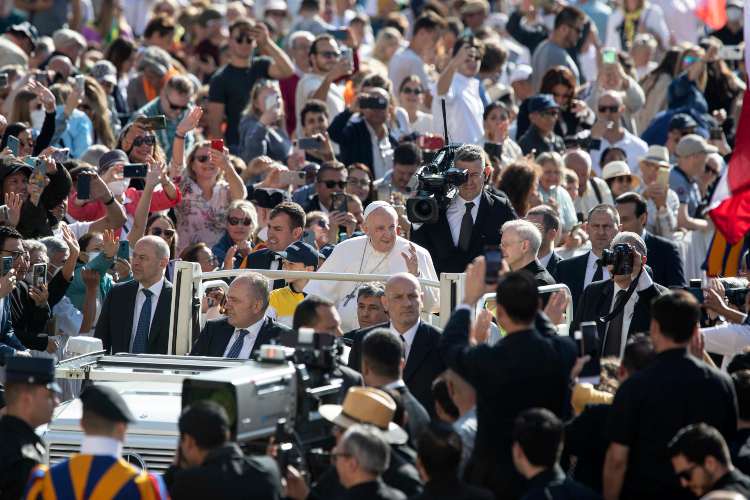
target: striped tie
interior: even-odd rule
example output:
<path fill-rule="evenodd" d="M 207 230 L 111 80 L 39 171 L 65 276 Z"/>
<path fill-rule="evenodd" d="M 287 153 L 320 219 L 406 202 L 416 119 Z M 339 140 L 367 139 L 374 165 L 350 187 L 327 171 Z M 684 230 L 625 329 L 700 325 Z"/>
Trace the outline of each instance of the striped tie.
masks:
<path fill-rule="evenodd" d="M 238 333 L 240 333 L 238 337 L 232 345 L 229 351 L 226 356 L 228 358 L 237 358 L 239 355 L 242 348 L 244 339 L 249 332 L 245 329 L 241 329 Z"/>

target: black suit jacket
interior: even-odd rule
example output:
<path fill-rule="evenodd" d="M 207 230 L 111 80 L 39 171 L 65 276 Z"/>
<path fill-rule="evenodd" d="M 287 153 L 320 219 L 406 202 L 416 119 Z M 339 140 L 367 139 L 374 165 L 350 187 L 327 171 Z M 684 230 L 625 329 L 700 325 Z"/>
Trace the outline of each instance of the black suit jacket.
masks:
<path fill-rule="evenodd" d="M 521 270 L 525 270 L 529 272 L 534 275 L 535 280 L 538 286 L 542 286 L 555 284 L 556 282 L 553 277 L 544 266 L 542 266 L 538 260 L 534 260 L 522 268 Z"/>
<path fill-rule="evenodd" d="M 583 292 L 586 269 L 590 251 L 586 253 L 569 259 L 564 259 L 558 263 L 556 271 L 553 275 L 557 283 L 563 283 L 569 287 L 572 296 L 574 313 L 577 309 L 580 298 Z"/>
<path fill-rule="evenodd" d="M 643 238 L 647 247 L 647 254 L 648 264 L 651 268 L 653 272 L 653 278 L 656 283 L 669 288 L 674 287 L 685 287 L 687 284 L 684 273 L 684 266 L 682 257 L 676 244 L 662 237 L 654 235 L 648 232 L 644 232 Z"/>
<path fill-rule="evenodd" d="M 547 271 L 554 277 L 556 273 L 558 265 L 563 259 L 560 255 L 553 251 L 546 265 Z"/>
<path fill-rule="evenodd" d="M 242 268 L 251 269 L 271 269 L 271 263 L 278 259 L 279 265 L 277 269 L 281 269 L 281 260 L 280 256 L 268 248 L 264 248 L 249 254 L 246 258 L 241 266 Z M 285 282 L 283 279 L 273 280 L 273 289 L 283 288 L 285 286 Z"/>
<path fill-rule="evenodd" d="M 439 221 L 433 224 L 425 224 L 411 232 L 411 240 L 428 250 L 432 258 L 438 276 L 444 272 L 452 272 L 461 273 L 465 271 L 467 265 L 476 257 L 483 254 L 485 246 L 492 245 L 497 246 L 500 242 L 500 229 L 505 222 L 516 219 L 517 215 L 507 197 L 494 195 L 485 190 L 481 196 L 476 219 L 473 226 L 469 248 L 466 253 L 454 245 L 452 236 L 445 210 L 441 211 Z"/>
<path fill-rule="evenodd" d="M 136 296 L 139 289 L 139 283 L 134 280 L 114 285 L 105 299 L 102 308 L 95 330 L 95 337 L 102 339 L 104 349 L 112 353 L 129 352 L 133 326 Z M 156 303 L 156 308 L 149 332 L 146 352 L 150 354 L 167 354 L 168 347 L 170 315 L 172 294 L 172 284 L 165 279 L 163 287 Z"/>
<path fill-rule="evenodd" d="M 610 311 L 614 294 L 614 282 L 610 279 L 591 283 L 585 290 L 576 311 L 574 320 L 571 326 L 571 331 L 577 331 L 581 322 L 596 321 L 600 341 L 603 347 L 607 324 L 599 322 L 600 317 L 606 316 Z M 638 294 L 638 299 L 635 305 L 634 311 L 627 334 L 628 336 L 640 332 L 648 332 L 650 328 L 651 317 L 650 308 L 651 302 L 654 298 L 666 293 L 667 289 L 658 284 L 654 285 L 640 292 L 633 292 Z"/>
<path fill-rule="evenodd" d="M 223 357 L 231 337 L 235 331 L 235 327 L 229 324 L 227 318 L 220 318 L 207 321 L 192 349 L 190 355 L 205 356 Z M 257 351 L 261 345 L 270 343 L 277 340 L 281 334 L 292 331 L 289 328 L 276 322 L 273 319 L 266 317 L 259 331 L 251 351 L 251 355 Z"/>
<path fill-rule="evenodd" d="M 350 121 L 352 113 L 348 108 L 335 117 L 330 124 L 328 131 L 330 138 L 338 144 L 340 148 L 339 160 L 346 165 L 351 165 L 352 163 L 361 162 L 373 169 L 372 140 L 364 120 Z M 394 150 L 398 144 L 398 141 L 390 133 L 388 138 Z"/>
<path fill-rule="evenodd" d="M 432 415 L 434 411 L 434 406 L 432 394 L 432 381 L 446 368 L 438 351 L 441 335 L 441 330 L 421 321 L 414 338 L 404 370 L 403 379 L 410 391 L 423 407 Z M 357 330 L 348 334 L 353 341 L 348 361 L 348 367 L 361 372 L 361 344 L 366 334 L 377 328 L 390 329 L 389 323 L 385 323 L 365 329 Z"/>

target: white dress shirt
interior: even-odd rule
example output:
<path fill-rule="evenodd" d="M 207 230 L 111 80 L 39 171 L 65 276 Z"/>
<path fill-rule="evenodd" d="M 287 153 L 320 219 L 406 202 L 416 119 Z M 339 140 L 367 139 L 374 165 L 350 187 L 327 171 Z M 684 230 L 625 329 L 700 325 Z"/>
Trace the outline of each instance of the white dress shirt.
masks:
<path fill-rule="evenodd" d="M 597 268 L 597 261 L 599 258 L 592 252 L 594 251 L 589 251 L 587 264 L 583 287 L 585 289 L 592 281 Z M 602 266 L 602 279 L 605 280 L 610 279 L 610 275 L 608 270 L 606 266 Z"/>
<path fill-rule="evenodd" d="M 640 169 L 638 159 L 646 155 L 648 147 L 647 143 L 638 137 L 623 129 L 624 134 L 622 139 L 614 143 L 610 143 L 606 138 L 601 137 L 601 147 L 597 150 L 591 150 L 590 154 L 592 162 L 592 170 L 599 176 L 601 176 L 603 167 L 600 163 L 601 159 L 601 155 L 607 148 L 616 147 L 622 149 L 626 154 L 626 160 L 633 175 L 640 175 Z"/>
<path fill-rule="evenodd" d="M 380 179 L 389 171 L 393 168 L 394 149 L 390 143 L 388 129 L 382 139 L 378 137 L 375 131 L 366 120 L 363 120 L 365 124 L 370 136 L 373 161 L 372 165 L 373 169 L 373 174 L 376 179 Z"/>
<path fill-rule="evenodd" d="M 549 262 L 553 253 L 554 252 L 549 252 L 549 253 L 542 257 L 538 257 L 538 259 L 541 265 L 546 269 Z"/>
<path fill-rule="evenodd" d="M 750 325 L 742 324 L 725 323 L 711 327 L 700 329 L 705 341 L 705 348 L 707 352 L 723 356 L 721 367 L 724 371 L 735 355 L 741 352 L 748 346 L 750 346 Z"/>
<path fill-rule="evenodd" d="M 432 100 L 433 131 L 442 136 L 444 132 L 443 127 L 442 99 L 445 98 L 446 104 L 446 113 L 450 142 L 461 143 L 482 144 L 484 136 L 483 119 L 484 106 L 480 96 L 479 87 L 480 82 L 477 78 L 467 77 L 459 73 L 455 73 L 450 87 L 446 95 L 438 95 Z M 437 94 L 436 87 L 433 91 L 433 95 Z"/>
<path fill-rule="evenodd" d="M 122 454 L 122 442 L 113 438 L 101 436 L 97 436 L 85 435 L 82 441 L 80 453 L 84 455 L 100 455 L 111 456 L 115 458 L 120 458 Z"/>
<path fill-rule="evenodd" d="M 452 237 L 454 246 L 458 247 L 462 220 L 466 211 L 465 204 L 469 202 L 475 203 L 471 210 L 472 220 L 475 224 L 478 213 L 478 210 L 481 199 L 481 192 L 477 197 L 472 200 L 464 200 L 460 195 L 453 198 L 446 211 L 446 216 Z"/>
<path fill-rule="evenodd" d="M 141 291 L 145 288 L 139 284 L 137 295 L 136 295 L 133 321 L 129 346 L 129 351 L 132 351 L 134 341 L 142 308 L 146 299 L 146 295 Z M 151 303 L 151 316 L 149 324 L 149 336 L 159 298 L 164 285 L 165 278 L 163 278 L 147 289 L 152 292 Z"/>
<path fill-rule="evenodd" d="M 634 313 L 635 306 L 639 298 L 638 293 L 643 291 L 653 286 L 653 282 L 649 274 L 644 270 L 641 274 L 636 289 L 630 297 L 623 310 L 623 316 L 620 352 L 620 358 L 623 355 L 628 336 L 629 329 Z M 612 302 L 608 310 L 612 313 L 619 291 L 627 289 L 621 288 L 615 281 Z"/>
<path fill-rule="evenodd" d="M 249 359 L 254 345 L 260 330 L 266 318 L 264 315 L 260 320 L 246 328 L 236 328 L 229 340 L 225 349 L 223 356 L 226 358 L 234 343 L 240 335 L 240 330 L 246 330 L 249 332 L 245 336 L 239 353 L 237 357 L 239 359 Z"/>
<path fill-rule="evenodd" d="M 390 331 L 399 338 L 403 338 L 404 342 L 404 359 L 408 361 L 409 354 L 417 331 L 420 325 L 421 321 L 418 320 L 415 324 L 402 334 L 394 327 L 392 323 L 390 325 Z"/>

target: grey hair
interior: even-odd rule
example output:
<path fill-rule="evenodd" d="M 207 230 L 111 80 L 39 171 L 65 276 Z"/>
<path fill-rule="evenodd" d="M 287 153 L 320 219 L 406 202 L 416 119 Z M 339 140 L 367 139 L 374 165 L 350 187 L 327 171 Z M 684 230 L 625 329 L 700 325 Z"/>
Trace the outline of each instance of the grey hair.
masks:
<path fill-rule="evenodd" d="M 600 204 L 595 206 L 589 211 L 588 215 L 587 220 L 590 220 L 592 215 L 599 212 L 605 212 L 609 214 L 613 219 L 616 226 L 620 226 L 620 218 L 619 213 L 614 206 L 607 204 Z"/>
<path fill-rule="evenodd" d="M 612 90 L 606 90 L 599 94 L 596 101 L 598 105 L 602 98 L 606 97 L 610 97 L 617 101 L 621 107 L 624 102 L 624 93 L 620 91 Z"/>
<path fill-rule="evenodd" d="M 378 282 L 373 283 L 366 283 L 360 286 L 358 292 L 357 297 L 358 299 L 364 296 L 367 297 L 381 297 L 385 294 L 383 284 Z"/>
<path fill-rule="evenodd" d="M 363 470 L 375 475 L 380 475 L 387 470 L 390 460 L 390 446 L 386 441 L 382 431 L 373 425 L 365 424 L 355 424 L 347 429 L 341 439 L 340 448 L 343 452 L 352 456 Z"/>
<path fill-rule="evenodd" d="M 55 48 L 58 49 L 69 46 L 74 43 L 84 48 L 87 46 L 85 38 L 79 33 L 70 29 L 64 28 L 58 30 L 53 33 L 52 38 Z"/>
<path fill-rule="evenodd" d="M 618 233 L 613 239 L 610 246 L 614 247 L 614 245 L 626 243 L 631 245 L 642 255 L 647 256 L 647 248 L 645 243 L 641 236 L 636 233 L 627 231 L 623 231 Z"/>
<path fill-rule="evenodd" d="M 263 304 L 263 309 L 267 309 L 269 302 L 269 297 L 270 293 L 269 288 L 269 280 L 264 276 L 256 272 L 249 272 L 238 277 L 232 282 L 245 282 L 249 290 L 256 299 L 260 300 Z"/>
<path fill-rule="evenodd" d="M 27 240 L 22 240 L 22 244 L 24 248 L 27 252 L 38 251 L 44 252 L 46 255 L 47 251 L 47 247 L 42 243 L 38 240 L 34 239 L 25 239 Z"/>
<path fill-rule="evenodd" d="M 46 248 L 48 255 L 53 255 L 59 253 L 65 253 L 67 257 L 69 250 L 69 248 L 63 239 L 58 237 L 53 236 L 49 236 L 43 238 L 39 240 Z"/>
<path fill-rule="evenodd" d="M 160 237 L 152 235 L 147 235 L 138 240 L 138 243 L 144 241 L 152 245 L 155 251 L 157 259 L 161 260 L 165 258 L 169 259 L 170 255 L 170 251 L 169 247 L 165 241 Z"/>
<path fill-rule="evenodd" d="M 568 159 L 576 157 L 583 159 L 587 166 L 589 170 L 592 168 L 592 160 L 590 155 L 587 151 L 580 149 L 574 149 L 569 151 L 563 155 L 563 161 L 566 167 L 568 163 Z"/>
<path fill-rule="evenodd" d="M 474 144 L 464 144 L 458 148 L 455 153 L 454 162 L 458 161 L 471 162 L 479 161 L 484 165 L 484 158 L 485 158 L 483 149 L 479 146 Z"/>
<path fill-rule="evenodd" d="M 515 231 L 521 240 L 522 241 L 528 241 L 530 245 L 530 250 L 533 255 L 537 254 L 542 242 L 542 236 L 540 231 L 537 226 L 529 221 L 521 219 L 508 221 L 503 224 L 501 231 L 504 232 L 511 230 Z"/>

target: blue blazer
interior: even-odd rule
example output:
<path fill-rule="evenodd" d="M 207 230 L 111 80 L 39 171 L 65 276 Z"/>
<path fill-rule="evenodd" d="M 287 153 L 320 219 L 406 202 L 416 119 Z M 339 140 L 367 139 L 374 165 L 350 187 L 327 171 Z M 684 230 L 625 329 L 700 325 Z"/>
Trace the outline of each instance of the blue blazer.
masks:
<path fill-rule="evenodd" d="M 4 364 L 6 359 L 15 355 L 16 350 L 26 350 L 26 348 L 15 335 L 11 321 L 10 302 L 10 297 L 6 296 L 3 300 L 2 307 L 0 311 L 0 364 Z"/>

